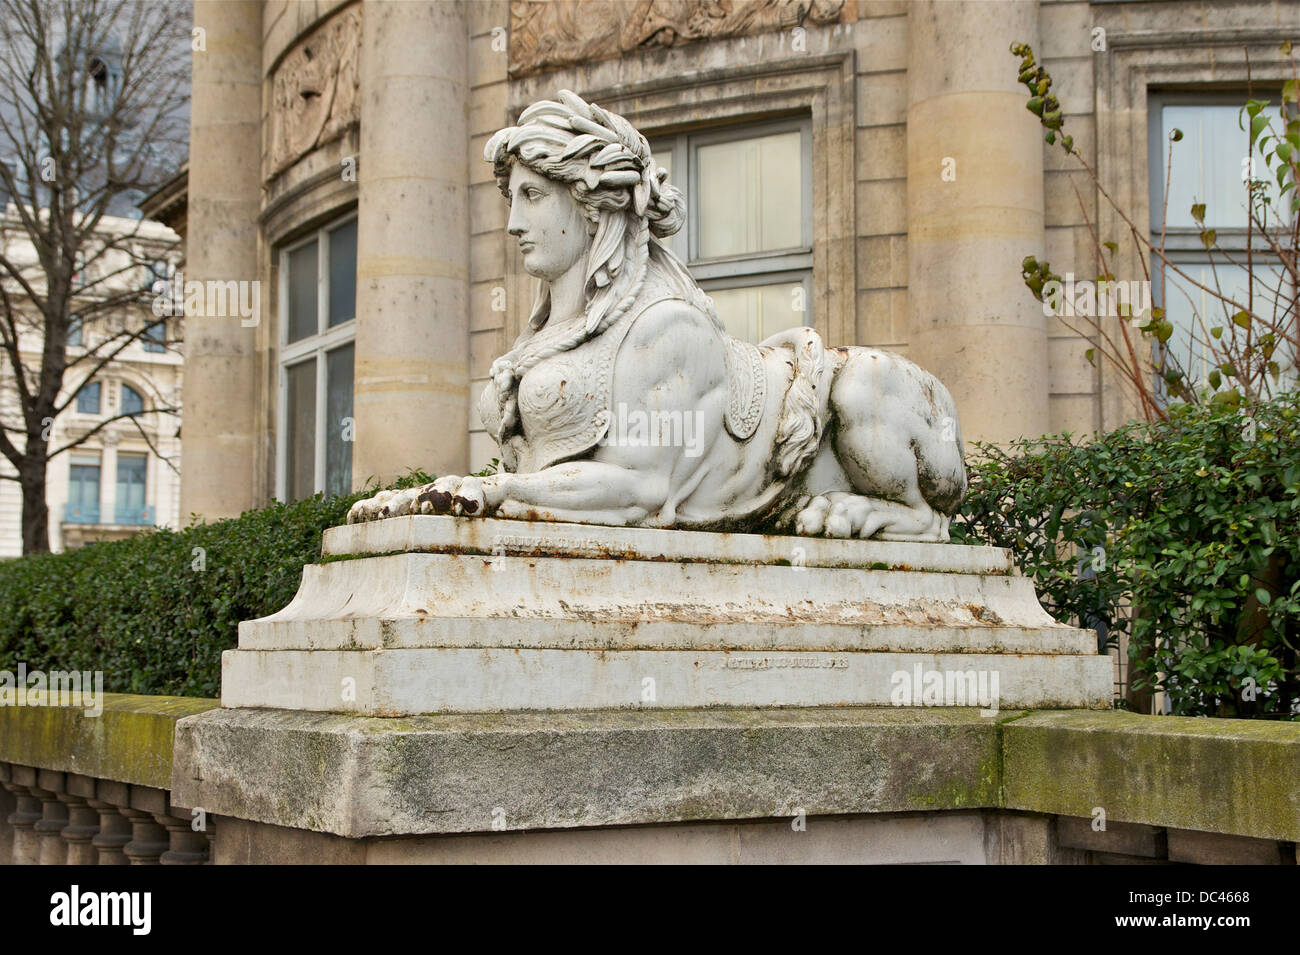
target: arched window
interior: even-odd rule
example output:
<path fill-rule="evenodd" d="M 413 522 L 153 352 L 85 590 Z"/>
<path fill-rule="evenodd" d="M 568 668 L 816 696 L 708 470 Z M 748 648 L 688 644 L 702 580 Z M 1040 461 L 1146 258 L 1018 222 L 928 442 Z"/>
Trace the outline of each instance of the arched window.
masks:
<path fill-rule="evenodd" d="M 142 396 L 129 385 L 123 383 L 121 398 L 122 413 L 127 414 L 132 414 L 144 412 L 144 400 Z"/>

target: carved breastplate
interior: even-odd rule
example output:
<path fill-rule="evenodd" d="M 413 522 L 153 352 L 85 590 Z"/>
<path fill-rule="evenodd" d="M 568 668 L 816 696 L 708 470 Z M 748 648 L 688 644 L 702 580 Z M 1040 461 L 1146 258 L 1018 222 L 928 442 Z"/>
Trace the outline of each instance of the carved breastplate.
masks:
<path fill-rule="evenodd" d="M 635 320 L 635 316 L 613 326 L 604 333 L 570 350 L 543 360 L 525 373 L 518 386 L 518 407 L 525 440 L 518 445 L 518 470 L 524 472 L 536 471 L 586 451 L 596 445 L 607 429 L 610 417 L 613 370 L 618 348 Z"/>
<path fill-rule="evenodd" d="M 613 370 L 618 349 L 636 319 L 650 306 L 673 297 L 661 289 L 649 290 L 634 310 L 603 333 L 569 350 L 542 360 L 526 372 L 518 386 L 517 400 L 521 425 L 520 431 L 508 437 L 501 450 L 504 469 L 519 472 L 532 472 L 581 454 L 595 446 L 605 433 L 610 420 Z M 489 381 L 479 400 L 480 416 L 489 435 L 495 435 L 500 424 L 496 387 Z"/>
<path fill-rule="evenodd" d="M 587 452 L 599 442 L 609 428 L 612 412 L 613 371 L 618 351 L 634 322 L 652 305 L 678 297 L 656 289 L 635 306 L 633 313 L 598 336 L 572 349 L 540 361 L 525 373 L 518 387 L 517 399 L 521 431 L 510 436 L 502 450 L 502 462 L 507 470 L 528 473 Z M 742 441 L 753 434 L 761 417 L 765 395 L 765 373 L 759 348 L 723 335 L 720 341 L 727 369 L 728 395 L 725 419 L 727 430 Z M 495 435 L 499 424 L 496 389 L 490 381 L 480 399 L 480 415 L 489 434 Z"/>

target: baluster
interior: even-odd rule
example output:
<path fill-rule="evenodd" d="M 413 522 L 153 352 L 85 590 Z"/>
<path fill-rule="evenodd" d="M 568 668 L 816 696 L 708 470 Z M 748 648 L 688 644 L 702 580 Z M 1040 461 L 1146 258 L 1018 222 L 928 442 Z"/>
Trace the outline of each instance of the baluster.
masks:
<path fill-rule="evenodd" d="M 61 797 L 68 809 L 68 825 L 62 830 L 61 835 L 66 845 L 66 857 L 68 865 L 98 865 L 98 852 L 93 844 L 93 839 L 100 831 L 99 813 L 85 798 L 70 794 Z"/>
<path fill-rule="evenodd" d="M 40 838 L 39 864 L 44 865 L 67 865 L 67 847 L 61 836 L 63 828 L 68 825 L 68 807 L 60 798 L 64 794 L 65 786 L 64 773 L 38 769 L 38 786 L 32 791 L 42 802 L 42 817 L 33 828 Z"/>
<path fill-rule="evenodd" d="M 35 824 L 42 819 L 41 802 L 30 790 L 28 786 L 13 782 L 4 782 L 4 788 L 13 794 L 17 803 L 16 809 L 7 817 L 7 822 L 13 829 L 12 863 L 16 865 L 31 865 L 39 863 L 40 849 L 40 837 L 34 830 Z"/>
<path fill-rule="evenodd" d="M 166 828 L 169 836 L 169 850 L 161 855 L 160 864 L 165 865 L 202 865 L 208 862 L 208 834 L 204 831 L 194 831 L 194 818 L 190 812 L 179 807 L 171 807 L 171 813 L 164 816 L 157 816 L 157 821 Z"/>

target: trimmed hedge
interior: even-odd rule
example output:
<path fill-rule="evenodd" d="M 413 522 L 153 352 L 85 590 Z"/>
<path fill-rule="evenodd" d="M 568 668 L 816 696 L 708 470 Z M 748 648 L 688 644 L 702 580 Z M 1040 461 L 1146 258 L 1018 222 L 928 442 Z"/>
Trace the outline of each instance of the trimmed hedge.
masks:
<path fill-rule="evenodd" d="M 0 669 L 14 671 L 21 660 L 32 670 L 103 670 L 105 691 L 114 692 L 219 697 L 221 652 L 237 645 L 237 623 L 281 610 L 296 593 L 304 564 L 319 561 L 322 531 L 345 522 L 348 509 L 356 500 L 374 493 L 374 489 L 329 499 L 319 495 L 290 504 L 276 503 L 229 520 L 195 524 L 181 531 L 159 529 L 120 541 L 98 543 L 65 553 L 28 556 L 0 564 Z M 432 480 L 416 471 L 396 484 L 404 487 Z"/>
<path fill-rule="evenodd" d="M 1300 394 L 1292 392 L 1267 402 L 1176 407 L 1169 421 L 1131 424 L 1081 442 L 1067 435 L 1019 442 L 1006 449 L 979 444 L 971 470 L 971 490 L 952 532 L 954 541 L 1010 547 L 1023 572 L 1034 579 L 1042 603 L 1055 618 L 1101 629 L 1113 644 L 1128 633 L 1133 689 L 1165 691 L 1175 715 L 1300 719 L 1300 419 Z"/>

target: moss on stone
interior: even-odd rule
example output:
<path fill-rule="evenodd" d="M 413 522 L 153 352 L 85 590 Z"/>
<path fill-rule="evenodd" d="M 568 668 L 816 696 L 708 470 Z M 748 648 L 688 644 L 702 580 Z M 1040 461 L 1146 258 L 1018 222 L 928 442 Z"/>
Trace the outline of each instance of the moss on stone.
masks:
<path fill-rule="evenodd" d="M 1104 712 L 1040 712 L 1004 727 L 1004 780 L 1006 808 L 1089 818 L 1099 806 L 1110 820 L 1294 841 L 1300 838 L 1300 724 L 1285 722 L 1147 716 L 1120 711 Z"/>
<path fill-rule="evenodd" d="M 78 774 L 163 789 L 170 788 L 175 721 L 220 706 L 217 700 L 179 697 L 103 694 L 103 713 L 94 717 L 86 715 L 83 707 L 57 706 L 14 706 L 0 708 L 0 761 Z"/>

